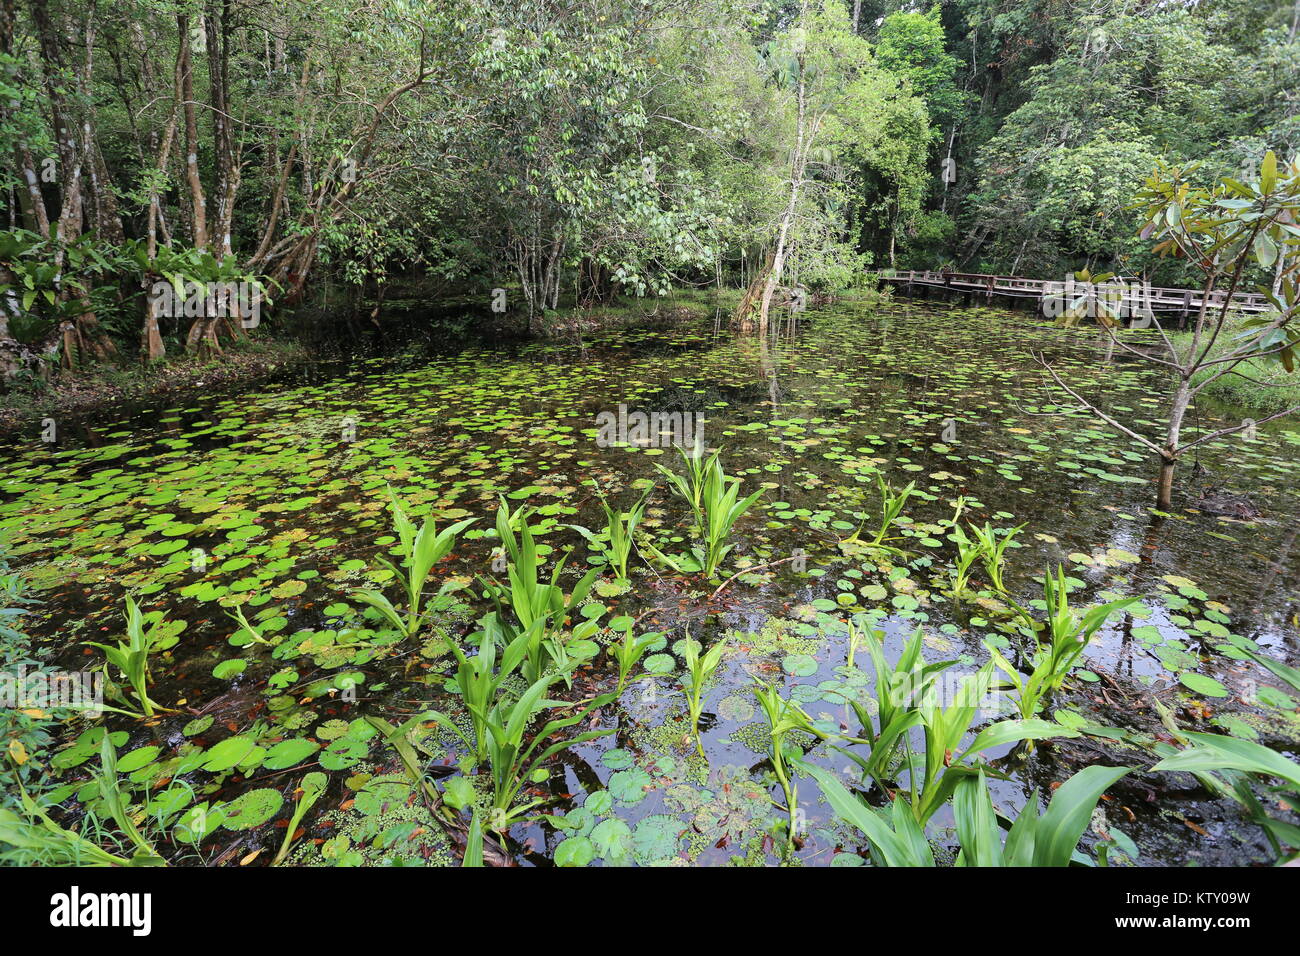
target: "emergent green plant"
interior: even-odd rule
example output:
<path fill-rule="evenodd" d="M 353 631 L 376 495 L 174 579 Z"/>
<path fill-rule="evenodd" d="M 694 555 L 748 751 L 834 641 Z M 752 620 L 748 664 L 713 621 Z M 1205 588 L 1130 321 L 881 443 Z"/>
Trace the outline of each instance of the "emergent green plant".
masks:
<path fill-rule="evenodd" d="M 702 535 L 705 547 L 703 555 L 697 550 L 696 555 L 707 576 L 711 577 L 734 546 L 728 542 L 735 524 L 753 505 L 762 493 L 762 488 L 743 499 L 739 498 L 741 479 L 727 477 L 716 453 L 709 461 L 701 504 L 704 518 Z"/>
<path fill-rule="evenodd" d="M 586 598 L 599 571 L 594 568 L 581 578 L 567 597 L 558 583 L 567 557 L 561 559 L 553 570 L 549 583 L 540 580 L 539 571 L 542 563 L 528 523 L 529 511 L 523 507 L 513 514 L 503 496 L 497 512 L 496 528 L 508 558 L 508 587 L 494 582 L 484 582 L 509 644 L 520 632 L 529 635 L 528 652 L 523 671 L 525 679 L 536 682 L 545 673 L 547 657 L 553 661 L 567 684 L 578 664 L 595 656 L 599 649 L 589 638 L 600 628 L 596 620 L 583 620 L 566 635 L 563 631 L 565 623 Z"/>
<path fill-rule="evenodd" d="M 166 865 L 151 844 L 139 832 L 129 815 L 118 783 L 115 755 L 106 733 L 101 754 L 102 772 L 95 775 L 102 802 L 136 851 L 129 858 L 106 850 L 100 843 L 83 835 L 88 828 L 95 826 L 93 814 L 86 814 L 81 823 L 82 832 L 71 831 L 57 823 L 28 793 L 19 780 L 15 779 L 20 812 L 0 806 L 0 846 L 7 847 L 0 859 L 22 865 L 111 866 L 157 866 Z M 105 843 L 115 838 L 102 833 Z"/>
<path fill-rule="evenodd" d="M 1055 791 L 1044 814 L 1038 814 L 1038 789 L 1032 792 L 1027 803 L 1007 832 L 1005 845 L 983 771 L 959 780 L 953 799 L 953 812 L 961 849 L 956 862 L 960 866 L 1026 867 L 1065 867 L 1075 858 L 1077 846 L 1103 793 L 1132 768 L 1097 766 L 1088 767 L 1075 774 Z"/>
<path fill-rule="evenodd" d="M 874 537 L 865 545 L 870 549 L 882 551 L 902 556 L 904 551 L 885 542 L 895 540 L 888 535 L 895 521 L 899 518 L 907 501 L 915 491 L 915 482 L 910 482 L 899 491 L 895 491 L 878 472 L 875 477 L 881 501 L 879 522 Z M 862 522 L 852 535 L 845 539 L 844 543 L 860 541 L 863 527 L 867 520 L 865 516 Z"/>
<path fill-rule="evenodd" d="M 433 566 L 451 552 L 460 533 L 477 519 L 470 518 L 453 524 L 438 532 L 433 516 L 427 517 L 418 530 L 394 492 L 389 489 L 394 530 L 398 537 L 398 548 L 401 559 L 399 566 L 381 557 L 379 562 L 391 570 L 405 591 L 405 616 L 381 591 L 365 589 L 354 592 L 353 597 L 374 609 L 397 630 L 409 637 L 419 632 L 429 611 L 423 606 L 425 586 Z"/>
<path fill-rule="evenodd" d="M 635 531 L 643 519 L 648 497 L 655 487 L 651 483 L 628 511 L 624 512 L 611 506 L 602 493 L 600 502 L 606 518 L 604 531 L 596 533 L 577 525 L 569 526 L 586 538 L 600 553 L 619 579 L 626 579 L 628 574 L 628 564 L 634 543 Z"/>
<path fill-rule="evenodd" d="M 153 844 L 140 832 L 128 811 L 128 802 L 122 790 L 117 768 L 116 752 L 109 734 L 105 733 L 101 747 L 101 770 L 92 774 L 98 790 L 98 795 L 109 815 L 136 851 L 135 856 L 143 860 L 153 858 L 157 860 L 156 865 L 165 865 Z"/>
<path fill-rule="evenodd" d="M 897 867 L 931 867 L 935 865 L 932 849 L 924 833 L 923 825 L 918 821 L 906 799 L 899 795 L 894 798 L 890 809 L 892 825 L 851 793 L 832 773 L 811 763 L 799 761 L 796 766 L 814 778 L 836 815 L 862 832 L 871 846 L 872 861 L 876 866 Z"/>
<path fill-rule="evenodd" d="M 680 475 L 665 466 L 655 463 L 656 470 L 665 477 L 671 490 L 685 501 L 690 511 L 692 522 L 692 533 L 702 533 L 704 525 L 703 510 L 704 489 L 709 475 L 721 452 L 721 448 L 716 449 L 706 460 L 699 448 L 689 448 L 676 446 L 685 466 L 685 474 Z"/>
<path fill-rule="evenodd" d="M 871 748 L 867 757 L 846 749 L 840 750 L 862 768 L 864 779 L 883 780 L 906 733 L 921 723 L 920 700 L 941 672 L 956 662 L 950 661 L 926 664 L 922 652 L 923 632 L 918 628 L 907 643 L 897 663 L 890 665 L 883 646 L 884 632 L 868 628 L 860 632 L 850 620 L 850 639 L 854 644 L 859 633 L 871 656 L 876 676 L 875 688 L 876 720 L 874 724 L 869 708 L 856 699 L 849 699 L 861 726 L 860 738 L 849 738 L 850 742 L 865 743 Z"/>
<path fill-rule="evenodd" d="M 768 722 L 770 741 L 768 757 L 775 775 L 783 790 L 789 821 L 787 831 L 787 846 L 793 845 L 798 825 L 798 798 L 797 781 L 791 772 L 788 760 L 798 762 L 803 752 L 788 742 L 788 735 L 794 731 L 803 731 L 825 740 L 832 737 L 815 727 L 811 719 L 798 703 L 782 697 L 777 688 L 756 679 L 753 692 Z"/>
<path fill-rule="evenodd" d="M 683 691 L 686 696 L 688 705 L 689 736 L 696 741 L 697 750 L 701 758 L 705 756 L 698 729 L 698 721 L 702 712 L 704 686 L 716 671 L 727 645 L 725 640 L 718 641 L 701 657 L 699 653 L 700 646 L 688 633 L 684 641 L 683 651 L 687 668 L 681 679 Z"/>
<path fill-rule="evenodd" d="M 295 835 L 302 820 L 310 810 L 326 791 L 327 785 L 327 776 L 320 772 L 312 772 L 305 775 L 299 787 L 301 793 L 288 825 L 285 837 L 277 854 L 272 862 L 273 866 L 281 864 L 287 856 L 295 839 Z"/>
<path fill-rule="evenodd" d="M 918 821 L 924 823 L 950 798 L 956 785 L 963 777 L 976 772 L 979 767 L 966 763 L 967 758 L 996 746 L 1053 737 L 1073 736 L 1078 733 L 1055 723 L 1038 719 L 1004 720 L 990 724 L 976 734 L 970 745 L 961 750 L 961 742 L 972 727 L 992 687 L 996 666 L 990 661 L 977 672 L 964 677 L 945 706 L 948 687 L 932 684 L 923 691 L 919 707 L 925 750 L 920 766 L 909 767 L 911 806 Z"/>
<path fill-rule="evenodd" d="M 951 537 L 957 547 L 957 559 L 953 567 L 953 576 L 952 595 L 958 598 L 965 592 L 971 569 L 974 563 L 985 554 L 985 547 L 980 539 L 970 539 L 959 526 L 954 526 Z"/>
<path fill-rule="evenodd" d="M 540 628 L 540 622 L 535 622 L 530 630 L 518 634 L 507 640 L 497 616 L 489 614 L 483 620 L 484 628 L 473 637 L 478 637 L 478 653 L 470 658 L 454 640 L 449 645 L 458 662 L 456 680 L 463 701 L 470 715 L 475 737 L 472 744 L 476 761 L 486 760 L 491 735 L 485 718 L 503 691 L 503 685 L 517 670 L 527 656 L 535 634 Z M 499 646 L 503 648 L 498 666 L 497 651 Z"/>
<path fill-rule="evenodd" d="M 1023 525 L 1008 530 L 999 536 L 998 531 L 987 521 L 983 527 L 977 527 L 973 523 L 969 525 L 978 542 L 980 550 L 979 555 L 990 584 L 1000 593 L 1007 594 L 1007 589 L 1003 577 L 1005 562 L 1005 553 L 1014 538 L 1022 529 Z"/>
<path fill-rule="evenodd" d="M 587 701 L 569 704 L 544 699 L 544 694 L 557 677 L 549 675 L 535 682 L 516 699 L 505 693 L 499 694 L 489 711 L 476 704 L 474 717 L 488 730 L 486 756 L 492 785 L 493 828 L 502 830 L 533 807 L 546 801 L 542 798 L 516 806 L 515 802 L 521 789 L 535 771 L 554 755 L 579 744 L 614 733 L 616 728 L 584 731 L 571 738 L 548 744 L 544 743 L 561 731 L 586 719 L 591 713 L 617 699 L 615 694 L 606 694 Z M 570 716 L 548 720 L 534 733 L 528 734 L 529 725 L 545 710 L 576 709 Z M 431 712 L 425 716 L 453 731 L 472 748 L 477 745 L 442 713 Z"/>
<path fill-rule="evenodd" d="M 625 629 L 623 642 L 611 646 L 610 652 L 617 662 L 619 671 L 618 694 L 622 693 L 632 670 L 646 653 L 665 636 L 660 632 L 652 632 L 637 637 L 633 637 L 633 622 L 629 619 Z"/>
<path fill-rule="evenodd" d="M 1140 602 L 1140 598 L 1119 599 L 1091 608 L 1082 613 L 1070 606 L 1064 570 L 1059 564 L 1055 576 L 1050 572 L 1044 573 L 1044 595 L 1047 617 L 1040 630 L 1023 608 L 1021 614 L 1034 629 L 1036 645 L 1029 662 L 1030 674 L 1026 677 L 995 647 L 986 645 L 996 666 L 1005 673 L 1016 696 L 1017 709 L 1022 717 L 1027 718 L 1037 715 L 1046 696 L 1060 689 L 1095 633 L 1115 613 Z"/>
<path fill-rule="evenodd" d="M 133 599 L 127 595 L 126 626 L 127 640 L 114 646 L 93 642 L 86 643 L 103 651 L 109 664 L 117 668 L 121 675 L 130 685 L 141 710 L 137 715 L 152 719 L 158 710 L 170 710 L 154 702 L 149 695 L 147 686 L 150 682 L 149 657 L 157 640 L 158 622 L 146 629 L 144 623 L 144 616 Z"/>
<path fill-rule="evenodd" d="M 1165 757 L 1153 767 L 1152 771 L 1180 771 L 1192 773 L 1213 791 L 1231 797 L 1241 803 L 1254 823 L 1262 828 L 1279 858 L 1284 858 L 1284 845 L 1300 851 L 1300 827 L 1268 814 L 1251 786 L 1252 778 L 1262 786 L 1272 802 L 1300 813 L 1300 764 L 1258 743 L 1224 735 L 1182 731 L 1175 726 L 1170 713 L 1162 708 L 1162 719 L 1177 739 L 1186 746 L 1179 751 L 1166 744 L 1157 748 Z M 1215 774 L 1223 774 L 1229 785 L 1225 787 Z M 1281 785 L 1273 784 L 1272 779 L 1283 781 Z"/>

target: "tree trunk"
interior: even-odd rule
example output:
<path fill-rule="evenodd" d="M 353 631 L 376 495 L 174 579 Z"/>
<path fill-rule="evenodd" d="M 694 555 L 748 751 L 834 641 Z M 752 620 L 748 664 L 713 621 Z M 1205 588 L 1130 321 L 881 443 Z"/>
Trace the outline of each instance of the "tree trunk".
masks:
<path fill-rule="evenodd" d="M 198 142 L 197 121 L 193 93 L 191 43 L 188 16 L 182 14 L 177 17 L 179 40 L 181 47 L 181 101 L 184 119 L 186 142 L 185 170 L 191 196 L 193 244 L 196 249 L 205 250 L 208 245 L 206 206 L 198 164 Z"/>
<path fill-rule="evenodd" d="M 790 195 L 778 228 L 777 240 L 772 261 L 772 267 L 767 276 L 759 306 L 757 323 L 759 334 L 766 334 L 770 305 L 776 288 L 782 276 L 787 253 L 789 232 L 796 213 L 812 135 L 806 128 L 807 115 L 804 58 L 801 53 L 797 58 L 798 78 L 796 92 L 797 119 L 796 130 L 796 143 L 791 165 Z"/>
<path fill-rule="evenodd" d="M 145 291 L 145 310 L 141 340 L 141 356 L 148 361 L 152 361 L 163 358 L 165 354 L 165 348 L 159 328 L 156 299 L 150 293 L 155 277 L 147 275 L 144 287 Z"/>
<path fill-rule="evenodd" d="M 1171 507 L 1172 501 L 1173 482 L 1177 462 L 1181 427 L 1192 396 L 1190 379 L 1181 378 L 1169 414 L 1166 442 L 1162 450 L 1157 499 L 1157 508 L 1168 511 Z"/>

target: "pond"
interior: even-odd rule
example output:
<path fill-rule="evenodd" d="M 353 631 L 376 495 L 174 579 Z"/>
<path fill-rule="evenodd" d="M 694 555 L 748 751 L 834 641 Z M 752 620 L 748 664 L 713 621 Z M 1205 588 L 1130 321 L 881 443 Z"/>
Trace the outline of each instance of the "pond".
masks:
<path fill-rule="evenodd" d="M 656 433 L 645 446 L 609 445 L 597 430 L 600 413 L 679 412 L 702 416 L 704 440 L 759 502 L 736 525 L 733 550 L 711 581 L 640 548 L 625 584 L 602 572 L 581 615 L 599 622 L 598 645 L 622 639 L 607 626 L 623 617 L 662 635 L 620 695 L 576 727 L 613 731 L 558 754 L 527 780 L 519 802 L 539 801 L 509 832 L 509 853 L 518 863 L 861 865 L 866 840 L 836 820 L 809 776 L 798 778 L 799 839 L 787 846 L 782 790 L 771 774 L 769 730 L 752 692 L 756 679 L 775 685 L 825 726 L 857 729 L 851 699 L 868 705 L 874 680 L 863 644 L 849 667 L 849 620 L 880 631 L 890 656 L 920 627 L 926 658 L 969 674 L 990 658 L 984 641 L 1007 648 L 1009 602 L 1041 601 L 1043 571 L 1064 567 L 1073 607 L 1137 595 L 1142 601 L 1109 619 L 1043 715 L 1077 734 L 989 752 L 996 806 L 1009 814 L 1088 764 L 1150 768 L 1152 741 L 1168 740 L 1156 703 L 1187 729 L 1224 730 L 1294 755 L 1300 721 L 1286 685 L 1248 659 L 1242 645 L 1293 664 L 1298 660 L 1297 425 L 1275 422 L 1207 445 L 1181 468 L 1174 512 L 1153 513 L 1155 467 L 1139 446 L 1069 406 L 1030 355 L 1039 350 L 1081 391 L 1147 427 L 1157 422 L 1163 392 L 1148 368 L 1107 354 L 1096 332 L 1053 328 L 1004 310 L 898 300 L 810 309 L 760 339 L 706 323 L 602 333 L 571 341 L 473 347 L 442 357 L 415 351 L 320 369 L 243 394 L 217 396 L 62 430 L 54 444 L 32 439 L 0 449 L 0 521 L 9 562 L 40 590 L 26 628 L 66 671 L 85 670 L 103 658 L 85 642 L 120 638 L 126 594 L 162 625 L 151 697 L 174 711 L 146 723 L 108 714 L 126 785 L 158 822 L 162 852 L 176 863 L 271 861 L 304 773 L 325 772 L 325 790 L 286 859 L 299 863 L 455 862 L 458 856 L 366 715 L 398 723 L 435 707 L 463 727 L 448 641 L 463 641 L 487 609 L 480 579 L 503 575 L 494 526 L 499 497 L 524 508 L 550 568 L 572 548 L 561 582 L 568 590 L 597 554 L 571 525 L 603 528 L 600 494 L 628 508 L 653 479 L 641 540 L 671 558 L 688 548 L 688 513 L 654 465 L 681 470 L 679 455 Z M 1267 842 L 1231 800 L 1212 800 L 1190 775 L 1137 771 L 1108 790 L 1083 844 L 1110 835 L 1113 862 L 1235 864 L 1271 860 Z M 388 488 L 415 514 L 474 520 L 433 580 L 451 583 L 430 626 L 405 639 L 351 595 L 362 587 L 397 592 L 380 558 L 395 554 Z M 977 568 L 964 601 L 951 598 L 952 521 L 959 498 L 963 521 L 1014 529 L 1001 596 Z M 462 792 L 466 746 L 447 727 L 425 721 L 411 735 L 447 794 L 482 794 L 483 773 Z M 681 687 L 686 637 L 727 648 L 704 692 L 701 757 L 689 736 Z M 73 724 L 55 764 L 69 780 L 61 796 L 74 819 L 98 752 L 95 723 Z M 618 670 L 603 652 L 550 691 L 570 701 L 615 689 Z M 888 550 L 865 547 L 880 513 L 878 474 L 896 488 L 915 483 Z M 1262 516 L 1245 523 L 1194 508 L 1209 488 L 1249 495 Z M 840 751 L 803 734 L 808 760 L 845 776 L 854 766 Z M 1191 429 L 1213 430 L 1248 413 L 1202 402 Z M 930 826 L 937 847 L 955 849 L 951 815 L 941 810 Z M 235 608 L 256 628 L 256 641 L 230 615 Z M 858 781 L 858 790 L 879 805 L 883 794 Z M 922 743 L 916 730 L 899 759 Z"/>

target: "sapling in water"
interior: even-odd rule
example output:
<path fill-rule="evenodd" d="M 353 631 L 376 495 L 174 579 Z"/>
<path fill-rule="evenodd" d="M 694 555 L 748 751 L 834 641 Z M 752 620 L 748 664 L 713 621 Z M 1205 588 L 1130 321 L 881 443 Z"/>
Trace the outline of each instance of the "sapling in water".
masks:
<path fill-rule="evenodd" d="M 583 620 L 566 636 L 564 625 L 586 598 L 599 571 L 594 568 L 581 578 L 567 597 L 558 583 L 566 560 L 561 557 L 547 583 L 538 576 L 542 561 L 528 523 L 529 512 L 522 508 L 513 515 L 503 497 L 497 512 L 496 529 L 508 556 L 508 586 L 494 582 L 485 582 L 487 593 L 497 608 L 496 614 L 508 643 L 521 633 L 529 635 L 528 651 L 522 672 L 529 682 L 539 680 L 547 668 L 548 659 L 554 662 L 567 683 L 577 665 L 595 655 L 599 648 L 588 640 L 600 627 L 595 620 Z"/>
<path fill-rule="evenodd" d="M 703 534 L 705 549 L 701 562 L 707 576 L 712 576 L 734 545 L 728 543 L 735 524 L 753 505 L 762 493 L 761 489 L 740 500 L 740 480 L 726 476 L 722 465 L 715 454 L 709 464 L 702 503 L 704 521 Z"/>
<path fill-rule="evenodd" d="M 603 558 L 619 579 L 626 579 L 628 574 L 628 563 L 634 543 L 634 535 L 644 516 L 647 499 L 655 486 L 649 485 L 629 511 L 625 512 L 611 506 L 602 493 L 600 501 L 606 519 L 604 531 L 599 534 L 577 525 L 568 526 L 582 535 L 601 552 Z"/>
<path fill-rule="evenodd" d="M 824 740 L 834 738 L 815 726 L 812 720 L 797 702 L 783 698 L 777 689 L 756 679 L 753 692 L 768 722 L 770 742 L 768 757 L 776 777 L 783 790 L 789 821 L 787 831 L 787 846 L 792 846 L 797 832 L 798 822 L 798 792 L 796 780 L 787 761 L 788 750 L 792 749 L 802 756 L 798 749 L 789 747 L 788 735 L 793 731 L 804 732 Z"/>
<path fill-rule="evenodd" d="M 712 468 L 717 462 L 722 448 L 715 450 L 712 455 L 705 459 L 700 448 L 687 449 L 683 446 L 677 446 L 685 468 L 685 474 L 680 475 L 665 466 L 655 463 L 656 470 L 665 477 L 671 490 L 685 501 L 690 511 L 693 533 L 702 533 L 704 523 L 703 518 L 703 499 L 708 476 Z"/>
<path fill-rule="evenodd" d="M 295 840 L 297 830 L 302 820 L 315 804 L 326 792 L 327 778 L 324 773 L 312 772 L 305 775 L 298 789 L 301 793 L 289 822 L 285 837 L 278 852 L 272 862 L 273 866 L 281 864 L 287 856 Z"/>
<path fill-rule="evenodd" d="M 665 636 L 660 632 L 652 632 L 635 638 L 633 634 L 633 622 L 629 619 L 625 629 L 623 641 L 610 647 L 610 652 L 617 662 L 619 671 L 618 693 L 622 693 L 632 670 L 646 653 Z"/>
<path fill-rule="evenodd" d="M 974 563 L 986 553 L 981 539 L 970 539 L 960 527 L 954 526 L 951 537 L 957 547 L 957 558 L 953 568 L 953 576 L 952 595 L 958 599 L 965 592 L 971 569 Z"/>

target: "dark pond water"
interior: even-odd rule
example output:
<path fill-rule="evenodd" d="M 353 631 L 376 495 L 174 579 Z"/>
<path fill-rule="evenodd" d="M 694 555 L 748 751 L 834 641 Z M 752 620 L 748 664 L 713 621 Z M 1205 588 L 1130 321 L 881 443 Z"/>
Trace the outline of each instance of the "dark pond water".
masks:
<path fill-rule="evenodd" d="M 920 626 L 928 658 L 975 670 L 1005 627 L 1006 607 L 979 576 L 964 603 L 947 597 L 954 502 L 964 497 L 964 519 L 1020 531 L 1005 574 L 1018 601 L 1040 598 L 1043 569 L 1064 565 L 1078 606 L 1136 594 L 1143 603 L 1104 627 L 1047 716 L 1119 729 L 1125 740 L 1090 734 L 1006 754 L 994 799 L 1009 812 L 1086 764 L 1149 766 L 1159 700 L 1189 729 L 1226 730 L 1293 754 L 1300 731 L 1295 701 L 1228 641 L 1234 635 L 1291 664 L 1300 660 L 1297 426 L 1277 423 L 1207 445 L 1183 468 L 1173 513 L 1152 513 L 1154 467 L 1138 446 L 1068 407 L 1030 355 L 1039 350 L 1077 387 L 1138 428 L 1154 428 L 1162 403 L 1161 381 L 1144 367 L 1106 354 L 1095 334 L 1044 327 L 1021 314 L 909 302 L 814 309 L 765 340 L 704 326 L 623 332 L 428 358 L 414 352 L 314 370 L 295 380 L 62 431 L 58 443 L 16 442 L 0 452 L 0 521 L 9 560 L 42 590 L 29 629 L 67 670 L 95 663 L 84 642 L 119 635 L 125 594 L 168 623 L 166 655 L 155 663 L 155 699 L 180 711 L 149 725 L 110 715 L 138 797 L 159 818 L 163 844 L 178 862 L 226 862 L 280 843 L 290 795 L 305 772 L 324 768 L 329 786 L 292 858 L 300 862 L 445 862 L 454 855 L 414 802 L 399 765 L 359 718 L 371 713 L 397 721 L 430 705 L 453 711 L 446 640 L 461 637 L 486 608 L 467 586 L 427 634 L 396 642 L 348 594 L 388 580 L 376 559 L 392 546 L 386 488 L 442 521 L 478 518 L 438 577 L 466 582 L 492 571 L 497 496 L 533 508 L 537 539 L 578 566 L 594 558 L 569 524 L 601 523 L 595 484 L 619 504 L 630 505 L 658 463 L 679 467 L 673 449 L 602 446 L 596 424 L 601 412 L 688 412 L 704 417 L 704 439 L 761 501 L 737 526 L 736 549 L 713 582 L 636 558 L 627 588 L 604 576 L 591 600 L 667 636 L 646 675 L 596 718 L 618 732 L 561 755 L 528 792 L 550 816 L 513 826 L 510 846 L 519 861 L 548 864 L 563 839 L 587 835 L 604 863 L 773 863 L 781 859 L 779 792 L 767 775 L 767 728 L 750 692 L 755 677 L 779 685 L 814 717 L 856 727 L 844 697 L 870 690 L 847 664 L 847 617 L 856 613 L 884 631 L 891 654 Z M 1190 777 L 1140 773 L 1113 787 L 1093 826 L 1134 841 L 1138 865 L 1268 861 L 1267 845 L 1231 802 L 1209 800 Z M 705 643 L 730 642 L 705 708 L 703 760 L 684 738 L 680 641 L 688 632 Z M 807 777 L 798 794 L 808 827 L 792 858 L 813 865 L 860 863 L 861 838 L 838 826 Z M 877 476 L 917 487 L 898 530 L 904 558 L 841 543 L 878 513 Z M 177 779 L 189 784 L 193 806 L 242 808 L 197 846 L 170 840 L 192 810 L 159 803 Z M 663 553 L 686 550 L 686 514 L 659 478 L 643 528 Z M 1194 505 L 1211 488 L 1249 495 L 1263 516 L 1251 523 L 1213 517 Z M 89 768 L 89 724 L 72 726 L 62 771 L 76 784 Z M 440 778 L 455 776 L 460 746 L 449 734 L 423 732 Z M 573 694 L 607 690 L 616 674 L 603 654 L 579 675 Z M 1202 402 L 1191 429 L 1214 430 L 1249 413 Z M 203 756 L 232 735 L 255 749 L 231 768 Z M 230 646 L 235 606 L 256 624 L 266 643 Z M 841 771 L 850 761 L 820 744 L 809 759 Z M 931 823 L 938 846 L 953 844 L 943 813 Z M 743 565 L 775 563 L 713 592 Z"/>

